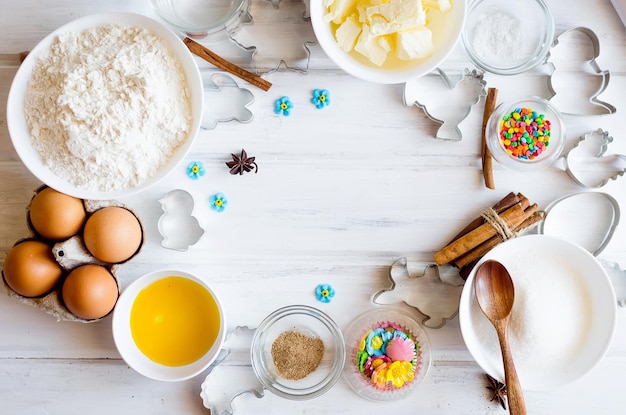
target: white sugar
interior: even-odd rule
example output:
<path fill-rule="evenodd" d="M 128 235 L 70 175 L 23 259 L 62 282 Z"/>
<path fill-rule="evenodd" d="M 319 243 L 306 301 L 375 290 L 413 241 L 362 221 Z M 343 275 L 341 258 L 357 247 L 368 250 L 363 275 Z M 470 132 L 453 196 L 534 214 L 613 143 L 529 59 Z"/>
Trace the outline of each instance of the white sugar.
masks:
<path fill-rule="evenodd" d="M 502 262 L 509 272 L 514 282 L 515 290 L 515 302 L 509 326 L 509 340 L 516 367 L 521 380 L 527 373 L 535 377 L 556 371 L 563 371 L 583 345 L 590 332 L 590 321 L 591 299 L 577 270 L 566 261 L 552 258 L 544 258 L 539 252 L 530 260 L 525 256 Z M 492 326 L 483 314 L 473 297 L 471 317 L 478 336 L 489 355 L 501 356 L 497 336 Z"/>

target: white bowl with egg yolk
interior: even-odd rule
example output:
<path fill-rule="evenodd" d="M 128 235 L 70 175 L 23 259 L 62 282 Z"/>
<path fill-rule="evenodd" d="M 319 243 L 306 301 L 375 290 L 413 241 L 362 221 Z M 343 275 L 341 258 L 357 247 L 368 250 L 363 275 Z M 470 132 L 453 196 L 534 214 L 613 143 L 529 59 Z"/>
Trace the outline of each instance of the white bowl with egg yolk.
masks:
<path fill-rule="evenodd" d="M 212 364 L 221 350 L 227 331 L 225 315 L 218 298 L 213 290 L 199 277 L 186 272 L 175 270 L 162 270 L 145 274 L 132 283 L 122 292 L 113 313 L 113 336 L 117 349 L 126 363 L 139 373 L 149 378 L 162 381 L 182 381 L 198 375 Z"/>
<path fill-rule="evenodd" d="M 327 16 L 328 10 L 324 0 L 310 0 L 310 12 L 311 20 L 318 42 L 327 55 L 344 71 L 360 79 L 382 84 L 397 84 L 426 75 L 437 67 L 445 60 L 455 47 L 460 39 L 464 24 L 467 10 L 466 0 L 426 0 L 422 2 L 426 10 L 426 27 L 432 34 L 432 48 L 427 57 L 404 60 L 397 58 L 397 53 L 400 48 L 397 33 L 385 35 L 389 51 L 383 63 L 379 66 L 353 48 L 348 53 L 339 44 L 336 37 L 338 25 L 329 21 Z M 357 13 L 355 5 L 357 0 L 333 0 L 337 7 L 346 7 L 346 12 L 342 15 Z M 341 39 L 344 44 L 356 44 L 352 37 L 362 35 L 363 25 L 358 25 L 347 30 L 353 35 Z M 443 13 L 434 5 L 449 3 L 452 7 Z M 398 5 L 411 2 L 400 0 L 395 0 Z M 405 15 L 409 12 L 403 11 L 397 15 Z M 404 30 L 403 35 L 413 30 Z M 371 45 L 378 40 L 372 39 Z"/>

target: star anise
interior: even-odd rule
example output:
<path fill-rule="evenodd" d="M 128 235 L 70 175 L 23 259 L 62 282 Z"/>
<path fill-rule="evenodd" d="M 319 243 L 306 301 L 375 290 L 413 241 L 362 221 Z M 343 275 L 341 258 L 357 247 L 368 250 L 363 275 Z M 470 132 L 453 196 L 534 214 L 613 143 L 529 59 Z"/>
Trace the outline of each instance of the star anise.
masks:
<path fill-rule="evenodd" d="M 507 390 L 506 385 L 502 383 L 490 376 L 491 375 L 485 374 L 488 380 L 490 385 L 486 387 L 488 389 L 492 391 L 493 395 L 490 401 L 498 400 L 503 409 L 507 410 Z"/>
<path fill-rule="evenodd" d="M 255 157 L 249 157 L 243 148 L 240 154 L 231 154 L 233 160 L 225 163 L 230 169 L 230 174 L 236 175 L 237 174 L 241 175 L 245 172 L 249 172 L 253 170 L 257 173 L 258 171 L 258 166 L 255 162 Z"/>

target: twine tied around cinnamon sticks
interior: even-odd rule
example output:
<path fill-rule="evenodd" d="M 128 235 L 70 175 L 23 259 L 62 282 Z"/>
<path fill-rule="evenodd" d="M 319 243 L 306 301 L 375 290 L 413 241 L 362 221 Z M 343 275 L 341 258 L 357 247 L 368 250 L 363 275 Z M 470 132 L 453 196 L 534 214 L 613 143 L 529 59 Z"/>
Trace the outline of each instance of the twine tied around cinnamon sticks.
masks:
<path fill-rule="evenodd" d="M 536 204 L 531 205 L 528 199 L 521 193 L 515 194 L 511 192 L 494 205 L 482 212 L 480 217 L 473 221 L 454 237 L 452 241 L 433 256 L 438 265 L 450 264 L 458 268 L 460 276 L 465 279 L 473 267 L 483 255 L 500 243 L 509 239 L 514 238 L 534 228 L 545 216 L 545 212 L 539 210 Z"/>

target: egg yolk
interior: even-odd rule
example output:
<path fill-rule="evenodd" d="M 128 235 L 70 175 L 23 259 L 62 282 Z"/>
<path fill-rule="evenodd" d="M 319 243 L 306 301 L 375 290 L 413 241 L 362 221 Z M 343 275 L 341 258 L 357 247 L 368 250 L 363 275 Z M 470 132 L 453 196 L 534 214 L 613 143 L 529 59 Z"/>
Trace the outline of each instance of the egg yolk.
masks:
<path fill-rule="evenodd" d="M 132 336 L 137 346 L 145 356 L 157 363 L 168 366 L 181 366 L 192 363 L 200 358 L 211 348 L 217 337 L 220 330 L 220 315 L 217 303 L 209 291 L 197 282 L 177 276 L 170 276 L 154 282 L 139 292 L 131 308 L 130 321 Z"/>

